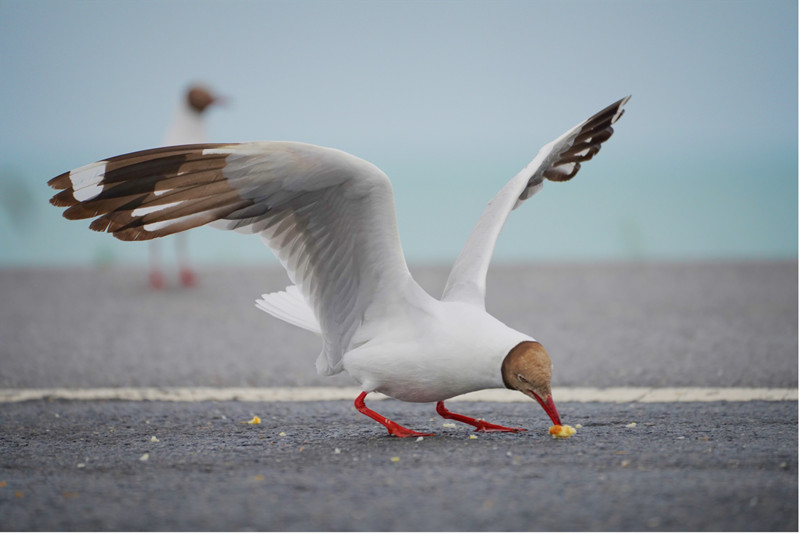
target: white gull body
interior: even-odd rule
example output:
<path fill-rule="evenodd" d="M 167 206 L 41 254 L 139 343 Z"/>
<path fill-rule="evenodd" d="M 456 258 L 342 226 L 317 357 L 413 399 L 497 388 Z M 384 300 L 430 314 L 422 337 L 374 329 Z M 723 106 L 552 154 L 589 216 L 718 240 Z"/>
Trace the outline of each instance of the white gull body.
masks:
<path fill-rule="evenodd" d="M 196 84 L 189 87 L 181 97 L 165 136 L 163 146 L 203 143 L 208 141 L 206 120 L 205 119 L 208 108 L 214 104 L 218 104 L 223 100 L 207 88 L 201 85 Z"/>
<path fill-rule="evenodd" d="M 341 367 L 359 382 L 364 391 L 376 391 L 400 400 L 416 402 L 436 402 L 476 390 L 505 387 L 501 373 L 502 362 L 513 347 L 524 341 L 534 341 L 532 337 L 511 329 L 481 308 L 466 303 L 439 301 L 418 288 L 410 285 L 401 306 L 404 310 L 369 322 L 359 330 L 353 340 L 353 347 L 344 354 Z"/>
<path fill-rule="evenodd" d="M 323 342 L 316 369 L 326 375 L 347 371 L 366 392 L 376 391 L 403 401 L 436 402 L 479 389 L 513 387 L 537 399 L 556 424 L 560 424 L 550 394 L 551 360 L 532 337 L 508 327 L 484 310 L 486 275 L 496 240 L 510 212 L 541 189 L 545 180 L 567 181 L 577 173 L 581 163 L 592 158 L 611 134 L 628 98 L 624 98 L 587 119 L 548 144 L 490 201 L 453 266 L 441 300 L 429 295 L 412 278 L 401 250 L 392 190 L 388 177 L 373 164 L 339 150 L 294 142 L 261 142 L 168 147 L 114 157 L 68 172 L 50 181 L 51 186 L 63 190 L 52 198 L 53 204 L 68 207 L 64 214 L 69 219 L 97 217 L 89 227 L 125 240 L 152 239 L 206 224 L 224 229 L 259 234 L 283 264 L 292 283 L 285 291 L 263 295 L 257 307 L 280 319 L 319 334 Z M 535 378 L 508 362 L 518 347 L 532 347 L 540 353 L 530 367 Z M 379 421 L 361 402 L 359 409 Z"/>

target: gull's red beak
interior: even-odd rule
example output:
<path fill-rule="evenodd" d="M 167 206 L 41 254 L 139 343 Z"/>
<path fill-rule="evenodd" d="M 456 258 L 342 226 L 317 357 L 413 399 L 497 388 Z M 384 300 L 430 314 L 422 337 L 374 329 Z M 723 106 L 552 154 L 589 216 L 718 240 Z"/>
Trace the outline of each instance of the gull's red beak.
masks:
<path fill-rule="evenodd" d="M 551 395 L 546 395 L 546 399 L 544 400 L 537 394 L 532 391 L 530 392 L 542 407 L 551 419 L 554 425 L 561 425 L 560 418 L 553 400 Z"/>
<path fill-rule="evenodd" d="M 231 101 L 230 97 L 219 95 L 213 95 L 213 98 L 212 102 L 215 106 L 226 107 L 230 105 Z"/>

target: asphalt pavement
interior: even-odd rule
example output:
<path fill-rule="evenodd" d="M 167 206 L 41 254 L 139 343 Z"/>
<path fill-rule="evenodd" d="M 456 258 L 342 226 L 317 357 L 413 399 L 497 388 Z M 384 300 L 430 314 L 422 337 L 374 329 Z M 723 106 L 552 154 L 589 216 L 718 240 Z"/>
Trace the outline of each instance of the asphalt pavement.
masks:
<path fill-rule="evenodd" d="M 2 407 L 0 426 L 0 521 L 4 530 L 282 530 L 451 531 L 582 530 L 797 531 L 797 404 L 784 402 L 644 404 L 568 403 L 560 406 L 564 420 L 582 427 L 568 440 L 551 439 L 543 413 L 531 403 L 460 403 L 456 406 L 491 421 L 530 428 L 522 434 L 479 434 L 462 424 L 445 428 L 430 406 L 387 401 L 373 402 L 373 408 L 414 428 L 437 433 L 421 440 L 390 438 L 381 426 L 355 412 L 347 402 L 267 403 L 57 402 L 37 401 Z M 261 424 L 248 424 L 257 415 Z"/>
<path fill-rule="evenodd" d="M 798 387 L 798 262 L 784 262 L 492 265 L 487 279 L 487 309 L 506 324 L 541 341 L 553 358 L 555 386 L 619 387 L 624 386 L 676 387 L 681 386 Z M 187 290 L 177 284 L 170 271 L 166 292 L 149 291 L 146 270 L 130 268 L 62 269 L 0 269 L 0 387 L 256 386 L 354 386 L 347 376 L 322 377 L 316 374 L 314 363 L 321 347 L 318 336 L 280 321 L 255 308 L 254 302 L 262 293 L 283 290 L 289 282 L 280 266 L 262 267 L 201 269 L 198 288 Z M 433 295 L 440 295 L 450 267 L 412 266 L 413 276 Z"/>
<path fill-rule="evenodd" d="M 455 402 L 449 408 L 503 425 L 529 428 L 522 434 L 479 434 L 466 425 L 447 426 L 430 405 L 368 400 L 370 407 L 408 427 L 437 434 L 422 440 L 390 438 L 379 424 L 355 412 L 351 402 L 153 402 L 41 400 L 0 404 L 0 530 L 369 530 L 451 531 L 578 530 L 798 530 L 798 402 L 560 403 L 563 422 L 582 426 L 573 438 L 555 441 L 546 434 L 549 423 L 539 407 L 523 398 L 513 403 Z M 556 386 L 630 386 L 797 387 L 797 262 L 747 262 L 729 264 L 660 264 L 501 266 L 490 271 L 488 308 L 514 327 L 529 331 L 548 346 L 556 364 Z M 149 293 L 143 272 L 130 269 L 0 270 L 0 387 L 275 386 L 353 385 L 347 377 L 317 378 L 312 365 L 320 346 L 314 336 L 271 319 L 251 305 L 260 292 L 281 289 L 285 284 L 278 270 L 226 269 L 201 273 L 198 289 Z M 414 273 L 433 294 L 440 288 L 447 269 L 419 267 Z"/>

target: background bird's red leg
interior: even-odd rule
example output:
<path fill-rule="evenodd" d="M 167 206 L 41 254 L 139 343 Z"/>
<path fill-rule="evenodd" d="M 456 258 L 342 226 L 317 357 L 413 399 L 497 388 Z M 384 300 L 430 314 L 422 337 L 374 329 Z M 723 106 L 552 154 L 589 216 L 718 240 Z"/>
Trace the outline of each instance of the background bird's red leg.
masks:
<path fill-rule="evenodd" d="M 162 290 L 165 286 L 165 279 L 161 269 L 160 248 L 160 244 L 155 241 L 151 241 L 149 246 L 150 258 L 149 283 L 151 289 L 156 290 Z"/>
<path fill-rule="evenodd" d="M 387 429 L 390 435 L 398 437 L 432 436 L 435 434 L 418 432 L 406 428 L 394 422 L 372 410 L 366 407 L 364 400 L 368 392 L 362 392 L 357 398 L 354 403 L 357 410 L 361 413 L 384 425 Z"/>
<path fill-rule="evenodd" d="M 514 428 L 497 425 L 481 420 L 458 414 L 451 412 L 445 407 L 443 400 L 436 403 L 436 410 L 438 414 L 444 418 L 456 420 L 473 426 L 480 432 L 514 432 L 527 431 L 523 428 Z"/>
<path fill-rule="evenodd" d="M 184 287 L 194 287 L 197 283 L 197 276 L 194 270 L 192 269 L 187 249 L 187 234 L 183 233 L 175 235 L 175 241 L 176 251 L 179 269 L 179 274 L 181 282 Z"/>

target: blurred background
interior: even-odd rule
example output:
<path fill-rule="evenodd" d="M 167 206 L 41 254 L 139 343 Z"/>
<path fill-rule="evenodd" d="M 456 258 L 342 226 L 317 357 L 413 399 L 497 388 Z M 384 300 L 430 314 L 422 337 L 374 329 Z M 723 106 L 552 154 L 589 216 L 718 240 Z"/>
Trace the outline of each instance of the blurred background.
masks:
<path fill-rule="evenodd" d="M 797 257 L 798 7 L 795 1 L 403 1 L 30 1 L 0 1 L 0 266 L 105 265 L 147 263 L 147 244 L 122 242 L 88 230 L 88 221 L 66 221 L 49 202 L 48 178 L 98 159 L 160 145 L 184 89 L 199 80 L 229 99 L 227 105 L 208 112 L 209 141 L 294 140 L 337 147 L 381 166 L 394 183 L 401 238 L 409 263 L 449 263 L 454 259 L 487 201 L 550 140 L 622 96 L 634 95 L 613 139 L 569 184 L 548 184 L 540 195 L 512 215 L 498 243 L 495 259 L 506 262 L 557 261 L 792 259 Z M 200 264 L 252 264 L 276 261 L 257 238 L 200 228 L 189 241 L 191 256 Z"/>

